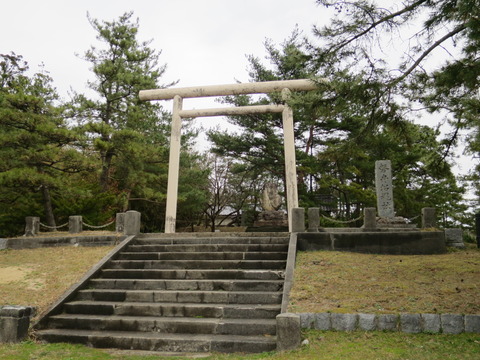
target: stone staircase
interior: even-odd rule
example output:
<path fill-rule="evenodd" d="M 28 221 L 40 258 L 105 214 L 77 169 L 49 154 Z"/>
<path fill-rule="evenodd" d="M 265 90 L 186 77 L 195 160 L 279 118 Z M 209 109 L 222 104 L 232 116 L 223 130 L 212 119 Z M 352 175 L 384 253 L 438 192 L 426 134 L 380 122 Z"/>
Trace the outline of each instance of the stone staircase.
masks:
<path fill-rule="evenodd" d="M 233 234 L 229 235 L 216 233 L 207 235 L 163 234 L 140 235 L 132 240 L 101 267 L 91 279 L 51 313 L 40 321 L 36 334 L 39 339 L 49 342 L 83 343 L 95 347 L 177 352 L 260 352 L 276 350 L 276 315 L 280 314 L 285 270 L 288 247 L 288 234 L 280 233 Z"/>

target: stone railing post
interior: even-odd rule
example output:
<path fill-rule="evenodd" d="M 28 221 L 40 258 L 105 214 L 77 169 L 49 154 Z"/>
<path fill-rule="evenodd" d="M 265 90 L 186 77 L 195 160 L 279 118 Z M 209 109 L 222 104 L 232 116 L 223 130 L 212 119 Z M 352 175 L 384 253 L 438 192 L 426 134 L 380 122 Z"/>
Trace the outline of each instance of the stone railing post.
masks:
<path fill-rule="evenodd" d="M 435 208 L 422 208 L 422 228 L 434 228 L 437 226 L 436 223 L 436 212 Z"/>
<path fill-rule="evenodd" d="M 131 210 L 132 211 L 127 211 L 125 214 L 124 231 L 124 235 L 137 235 L 140 233 L 141 219 L 141 214 L 140 212 Z"/>
<path fill-rule="evenodd" d="M 40 227 L 40 218 L 38 217 L 33 217 L 29 216 L 24 219 L 26 219 L 26 223 L 25 232 L 24 236 L 34 236 L 38 235 Z"/>
<path fill-rule="evenodd" d="M 445 236 L 446 246 L 460 248 L 465 248 L 465 245 L 463 239 L 463 232 L 461 228 L 445 228 L 444 230 Z"/>
<path fill-rule="evenodd" d="M 376 228 L 376 208 L 372 207 L 368 207 L 370 208 L 364 208 L 364 222 L 363 229 L 366 231 L 375 230 Z"/>
<path fill-rule="evenodd" d="M 277 351 L 281 351 L 292 350 L 300 346 L 301 342 L 301 329 L 300 316 L 296 314 L 290 313 L 284 313 L 277 315 L 276 319 L 277 325 Z"/>
<path fill-rule="evenodd" d="M 292 232 L 296 233 L 297 232 L 305 232 L 305 212 L 304 208 L 293 208 L 291 217 L 292 219 Z"/>
<path fill-rule="evenodd" d="M 116 218 L 115 231 L 118 233 L 122 233 L 124 232 L 125 222 L 125 213 L 118 213 L 116 214 Z"/>
<path fill-rule="evenodd" d="M 27 336 L 30 323 L 30 319 L 35 313 L 35 308 L 27 306 L 0 306 L 0 343 L 17 343 L 23 341 Z"/>
<path fill-rule="evenodd" d="M 68 224 L 69 228 L 69 233 L 81 233 L 83 230 L 83 223 L 82 216 L 69 216 L 69 220 Z"/>
<path fill-rule="evenodd" d="M 317 232 L 319 231 L 320 221 L 320 209 L 318 208 L 308 208 L 308 232 Z"/>

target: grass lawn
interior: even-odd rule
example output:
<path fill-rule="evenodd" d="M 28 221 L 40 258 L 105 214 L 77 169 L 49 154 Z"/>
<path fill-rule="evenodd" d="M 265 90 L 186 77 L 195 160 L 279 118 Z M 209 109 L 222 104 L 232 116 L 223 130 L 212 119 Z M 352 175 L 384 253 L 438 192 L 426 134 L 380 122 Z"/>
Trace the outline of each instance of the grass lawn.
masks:
<path fill-rule="evenodd" d="M 299 253 L 291 301 L 290 310 L 296 312 L 396 313 L 403 312 L 412 312 L 480 314 L 480 295 L 478 281 L 480 277 L 480 251 L 474 248 L 453 252 L 444 255 L 414 256 L 373 255 L 322 251 L 307 253 Z M 311 330 L 304 333 L 304 337 L 309 340 L 309 344 L 295 351 L 283 353 L 268 353 L 253 355 L 236 355 L 211 354 L 208 359 L 330 359 L 480 359 L 480 334 L 441 335 L 370 332 L 324 332 Z M 110 251 L 112 247 L 60 247 L 50 248 L 0 251 L 0 304 L 25 305 L 37 306 L 39 313 L 43 311 L 91 267 Z M 75 359 L 142 360 L 186 358 L 182 357 L 164 357 L 148 354 L 134 355 L 123 352 L 88 348 L 80 345 L 62 344 L 38 344 L 32 341 L 11 345 L 0 344 L 0 359 L 45 359 L 60 360 Z"/>
<path fill-rule="evenodd" d="M 240 354 L 211 354 L 204 358 L 208 360 L 225 360 L 258 359 L 281 360 L 299 359 L 318 360 L 324 359 L 335 360 L 411 359 L 434 360 L 460 359 L 467 360 L 478 360 L 480 356 L 480 336 L 472 334 L 446 335 L 411 334 L 378 332 L 353 332 L 347 333 L 337 332 L 312 331 L 304 332 L 304 336 L 310 343 L 296 350 L 282 353 L 268 353 L 244 355 Z M 124 360 L 185 359 L 189 356 L 170 357 L 146 353 L 134 355 L 130 352 L 115 351 L 89 348 L 81 345 L 63 344 L 38 344 L 31 342 L 26 342 L 21 344 L 11 345 L 0 345 L 0 360 Z"/>

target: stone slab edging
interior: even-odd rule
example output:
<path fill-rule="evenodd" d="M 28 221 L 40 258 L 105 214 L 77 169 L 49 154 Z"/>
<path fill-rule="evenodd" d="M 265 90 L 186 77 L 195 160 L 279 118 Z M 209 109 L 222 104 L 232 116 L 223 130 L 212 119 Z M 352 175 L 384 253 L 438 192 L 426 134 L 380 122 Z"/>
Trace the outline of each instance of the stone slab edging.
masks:
<path fill-rule="evenodd" d="M 299 313 L 301 325 L 301 329 L 309 329 L 343 331 L 397 331 L 407 333 L 430 333 L 459 334 L 464 332 L 469 333 L 480 333 L 480 315 L 442 314 L 413 314 L 409 313 L 395 314 L 354 314 L 332 313 L 325 312 L 323 313 Z"/>
<path fill-rule="evenodd" d="M 41 314 L 40 318 L 34 325 L 34 329 L 41 329 L 46 322 L 49 316 L 55 315 L 61 312 L 62 310 L 63 303 L 68 301 L 72 299 L 76 294 L 80 290 L 86 287 L 91 279 L 99 273 L 104 265 L 117 255 L 120 252 L 135 238 L 135 235 L 131 235 L 126 238 L 118 245 L 105 256 L 94 266 L 75 284 L 70 287 L 48 310 Z"/>
<path fill-rule="evenodd" d="M 297 243 L 297 233 L 291 233 L 290 235 L 286 266 L 285 269 L 285 275 L 283 291 L 281 309 L 281 313 L 286 313 L 289 303 L 289 297 L 291 289 L 293 285 L 295 265 L 296 261 Z"/>
<path fill-rule="evenodd" d="M 69 246 L 104 246 L 117 244 L 127 237 L 124 235 L 83 235 L 79 234 L 74 236 L 61 236 L 39 237 L 26 237 L 16 238 L 0 239 L 0 250 L 9 249 L 19 250 L 20 249 L 30 249 L 50 247 Z"/>

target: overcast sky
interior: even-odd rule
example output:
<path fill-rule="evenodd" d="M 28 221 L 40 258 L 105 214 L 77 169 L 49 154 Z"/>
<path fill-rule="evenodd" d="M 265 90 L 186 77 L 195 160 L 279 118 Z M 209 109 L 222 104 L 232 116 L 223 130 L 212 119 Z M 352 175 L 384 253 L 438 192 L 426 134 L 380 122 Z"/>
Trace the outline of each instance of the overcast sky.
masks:
<path fill-rule="evenodd" d="M 70 88 L 80 93 L 86 92 L 85 83 L 92 78 L 88 63 L 77 56 L 82 54 L 93 45 L 98 45 L 95 32 L 87 20 L 87 12 L 95 19 L 110 21 L 129 11 L 133 11 L 140 24 L 139 40 L 153 40 L 150 47 L 163 51 L 159 61 L 168 65 L 167 71 L 163 79 L 164 84 L 179 79 L 179 86 L 188 86 L 233 83 L 237 80 L 244 82 L 248 81 L 246 54 L 265 58 L 264 42 L 267 38 L 278 44 L 289 37 L 296 26 L 310 37 L 313 25 L 325 24 L 332 14 L 317 6 L 314 0 L 121 0 L 30 0 L 18 1 L 1 0 L 0 23 L 0 53 L 15 53 L 23 56 L 33 71 L 38 71 L 38 65 L 43 63 L 49 72 L 60 95 L 66 99 Z M 218 106 L 211 100 L 186 99 L 184 109 Z M 225 123 L 221 118 L 203 118 L 198 120 L 199 125 L 206 126 Z M 468 170 L 468 163 L 462 170 Z M 168 102 L 165 109 L 170 110 Z"/>
<path fill-rule="evenodd" d="M 152 40 L 151 47 L 162 52 L 159 64 L 167 64 L 167 70 L 161 81 L 165 84 L 179 79 L 178 87 L 234 83 L 238 81 L 248 82 L 246 54 L 265 58 L 264 42 L 267 38 L 279 44 L 288 38 L 296 26 L 309 36 L 313 26 L 328 22 L 329 15 L 323 9 L 317 6 L 314 0 L 120 0 L 35 0 L 13 1 L 1 0 L 0 23 L 0 53 L 15 53 L 24 57 L 32 71 L 39 71 L 38 65 L 44 64 L 45 70 L 49 72 L 60 95 L 67 100 L 70 88 L 80 93 L 88 93 L 86 86 L 87 79 L 93 79 L 89 63 L 79 57 L 93 45 L 99 45 L 95 32 L 87 18 L 87 13 L 94 19 L 108 21 L 117 20 L 124 12 L 134 11 L 134 18 L 139 18 L 139 41 Z M 185 99 L 184 108 L 197 108 L 219 107 L 214 99 Z M 196 124 L 205 128 L 225 125 L 226 121 L 221 118 L 198 118 Z M 200 136 L 199 149 L 207 148 L 204 136 Z M 170 111 L 171 103 L 164 102 L 165 109 Z"/>
<path fill-rule="evenodd" d="M 87 19 L 87 12 L 95 19 L 111 21 L 128 11 L 133 11 L 140 24 L 139 40 L 153 40 L 151 47 L 163 51 L 159 62 L 169 64 L 163 82 L 179 80 L 179 86 L 188 86 L 233 83 L 237 80 L 248 82 L 246 54 L 265 57 L 263 42 L 268 38 L 279 44 L 289 36 L 297 24 L 307 34 L 311 33 L 312 26 L 326 20 L 324 11 L 316 5 L 314 0 L 114 0 L 38 0 L 10 1 L 2 0 L 0 19 L 0 53 L 14 52 L 23 56 L 33 70 L 38 70 L 37 65 L 43 63 L 51 75 L 60 94 L 65 97 L 70 87 L 79 92 L 84 90 L 87 79 L 92 76 L 89 70 L 89 64 L 74 54 L 82 54 L 92 45 L 98 44 L 95 38 L 96 34 Z"/>

